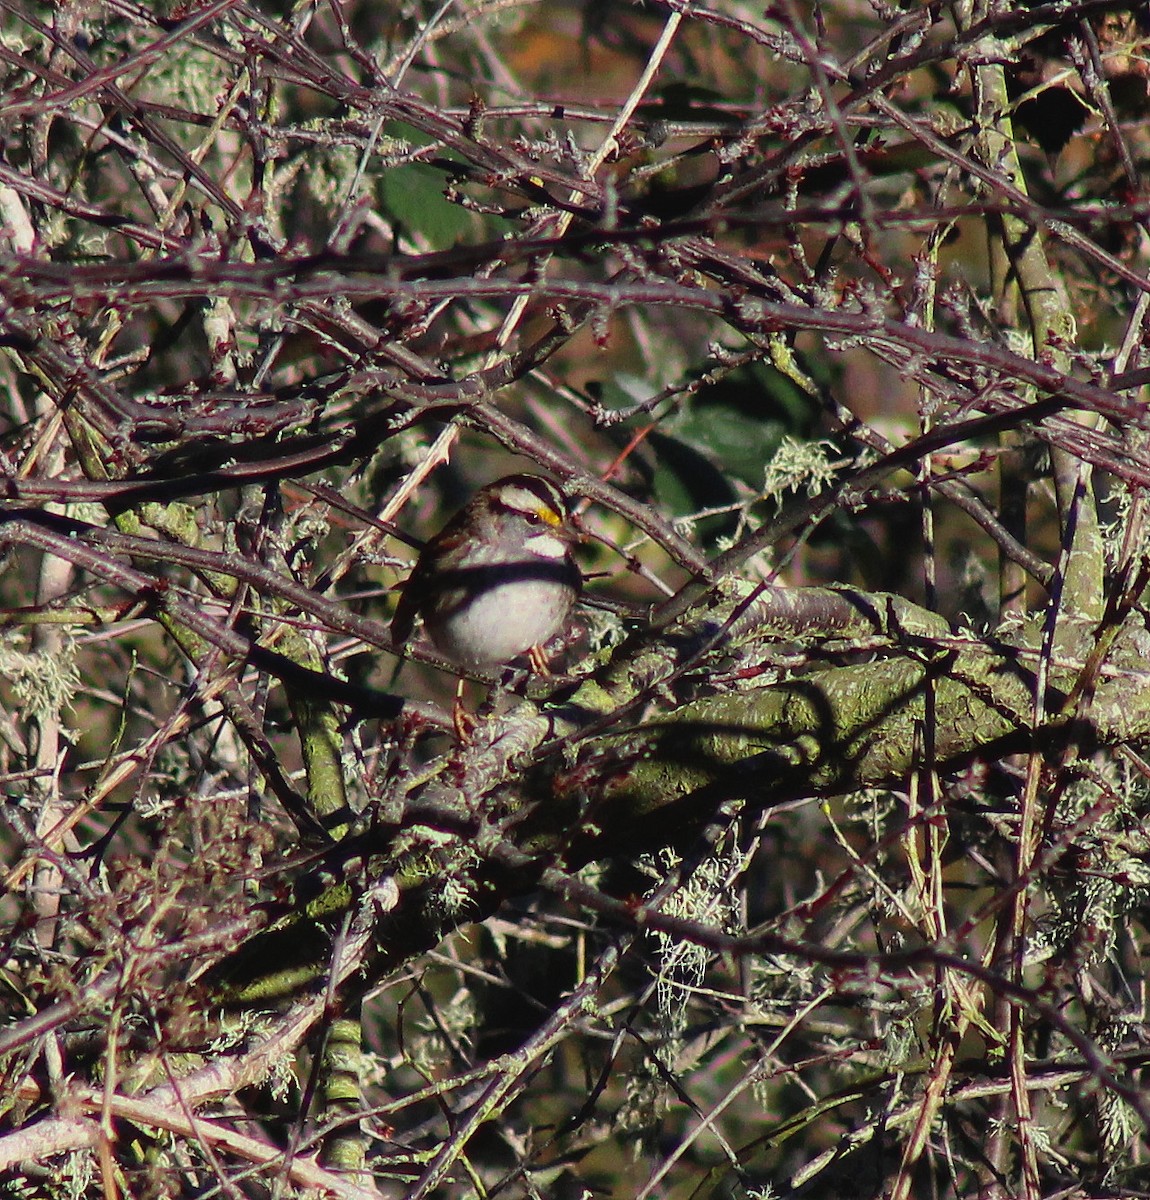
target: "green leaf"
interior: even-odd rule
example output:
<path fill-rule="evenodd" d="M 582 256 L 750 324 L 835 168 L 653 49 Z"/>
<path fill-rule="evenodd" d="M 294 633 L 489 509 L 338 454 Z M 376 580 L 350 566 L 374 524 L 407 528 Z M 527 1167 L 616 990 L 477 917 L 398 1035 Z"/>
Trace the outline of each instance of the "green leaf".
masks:
<path fill-rule="evenodd" d="M 674 436 L 707 456 L 716 468 L 756 489 L 761 486 L 765 466 L 774 456 L 784 436 L 789 435 L 805 440 L 813 434 L 817 417 L 816 403 L 792 382 L 768 364 L 757 362 L 732 374 L 700 392 L 661 425 L 661 433 Z"/>
<path fill-rule="evenodd" d="M 381 176 L 379 188 L 381 206 L 397 222 L 427 239 L 433 249 L 446 249 L 456 244 L 475 228 L 471 214 L 444 196 L 445 180 L 441 169 L 417 163 L 388 168 Z"/>

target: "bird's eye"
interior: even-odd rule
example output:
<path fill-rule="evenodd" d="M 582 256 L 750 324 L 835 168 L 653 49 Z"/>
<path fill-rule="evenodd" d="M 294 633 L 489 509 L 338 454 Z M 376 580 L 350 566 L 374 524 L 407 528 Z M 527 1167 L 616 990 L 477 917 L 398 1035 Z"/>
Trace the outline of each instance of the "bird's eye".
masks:
<path fill-rule="evenodd" d="M 542 523 L 543 519 L 542 515 L 536 511 L 530 511 L 525 514 L 527 522 L 534 526 Z"/>

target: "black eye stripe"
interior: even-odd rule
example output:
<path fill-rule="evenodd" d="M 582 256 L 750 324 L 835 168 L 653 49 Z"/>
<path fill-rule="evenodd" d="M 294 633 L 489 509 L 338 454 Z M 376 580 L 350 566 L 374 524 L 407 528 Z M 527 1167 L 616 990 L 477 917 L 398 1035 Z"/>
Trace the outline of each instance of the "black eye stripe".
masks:
<path fill-rule="evenodd" d="M 565 518 L 563 512 L 554 510 L 550 505 L 546 505 L 546 511 L 550 516 L 550 521 L 544 514 L 543 506 L 536 508 L 524 509 L 517 506 L 500 502 L 496 505 L 500 511 L 521 517 L 529 524 L 533 526 L 548 524 L 553 524 L 557 521 L 561 523 Z"/>

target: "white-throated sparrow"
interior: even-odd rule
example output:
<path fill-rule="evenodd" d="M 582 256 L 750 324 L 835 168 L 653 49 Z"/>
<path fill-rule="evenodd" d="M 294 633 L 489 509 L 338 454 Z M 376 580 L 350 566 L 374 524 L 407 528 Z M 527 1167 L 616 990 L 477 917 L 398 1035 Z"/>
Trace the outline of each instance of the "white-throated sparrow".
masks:
<path fill-rule="evenodd" d="M 481 489 L 424 547 L 404 588 L 390 627 L 393 640 L 398 646 L 410 638 L 416 615 L 421 616 L 431 640 L 444 655 L 460 666 L 481 667 L 504 663 L 543 644 L 562 627 L 580 592 L 582 577 L 571 552 L 573 538 L 567 501 L 556 485 L 539 476 L 518 473 L 498 480 Z"/>

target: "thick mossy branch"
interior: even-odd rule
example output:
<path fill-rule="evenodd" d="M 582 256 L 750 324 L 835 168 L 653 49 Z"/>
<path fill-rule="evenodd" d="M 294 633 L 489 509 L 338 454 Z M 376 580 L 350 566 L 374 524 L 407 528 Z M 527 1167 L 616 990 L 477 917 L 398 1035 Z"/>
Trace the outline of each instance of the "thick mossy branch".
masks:
<path fill-rule="evenodd" d="M 462 749 L 453 770 L 441 772 L 410 794 L 402 826 L 362 832 L 335 853 L 370 862 L 370 879 L 387 872 L 397 888 L 396 903 L 376 919 L 352 988 L 367 986 L 429 948 L 461 923 L 482 920 L 505 900 L 535 889 L 545 869 L 640 853 L 690 838 L 708 826 L 723 803 L 739 797 L 762 809 L 803 796 L 840 794 L 870 786 L 900 786 L 915 768 L 956 769 L 980 754 L 994 757 L 1021 749 L 1046 748 L 1053 757 L 1150 736 L 1150 677 L 1136 669 L 1101 674 L 1086 706 L 1079 691 L 1082 667 L 1055 663 L 1045 698 L 1046 722 L 1034 728 L 1037 652 L 951 637 L 906 637 L 904 646 L 889 644 L 880 659 L 817 670 L 772 684 L 700 697 L 622 729 L 612 727 L 587 738 L 564 761 L 537 753 L 575 712 L 602 725 L 605 708 L 566 705 L 545 719 L 527 703 L 477 728 L 475 744 Z M 321 980 L 333 935 L 350 906 L 363 908 L 362 887 L 343 885 L 341 902 L 293 927 L 291 920 L 245 948 L 243 968 L 228 979 L 232 1002 L 266 1002 Z M 1139 648 L 1121 642 L 1116 653 L 1138 660 Z M 593 698 L 603 706 L 611 692 L 600 685 Z M 307 965 L 286 962 L 306 946 Z M 882 597 L 871 597 L 870 613 L 885 611 Z M 274 984 L 257 980 L 265 968 L 277 978 Z M 747 636 L 739 652 L 748 653 L 756 638 Z"/>
<path fill-rule="evenodd" d="M 634 761 L 625 778 L 613 788 L 608 807 L 637 821 L 659 813 L 699 789 L 721 782 L 725 793 L 751 796 L 764 805 L 803 794 L 829 794 L 900 781 L 926 754 L 923 737 L 929 704 L 936 723 L 933 751 L 935 764 L 942 767 L 1028 729 L 1033 699 L 1031 674 L 1013 654 L 997 655 L 974 649 L 943 652 L 925 661 L 907 657 L 831 669 L 761 689 L 713 696 L 691 703 L 629 735 L 603 739 Z"/>
<path fill-rule="evenodd" d="M 1077 341 L 1076 324 L 1064 281 L 1049 258 L 1043 233 L 1031 222 L 1008 212 L 988 225 L 992 235 L 991 259 L 999 311 L 1005 318 L 1012 311 L 1012 289 L 1017 288 L 1035 357 L 1067 372 L 1071 365 L 1070 349 Z M 1062 584 L 1064 608 L 1097 623 L 1103 615 L 1105 554 L 1097 507 L 1092 496 L 1092 472 L 1087 462 L 1055 444 L 1051 449 L 1051 464 L 1066 554 Z M 1009 187 L 1024 197 L 1028 188 L 1010 115 L 1011 107 L 1002 61 L 981 62 L 971 74 L 979 131 L 975 148 L 984 164 L 1001 175 Z M 1073 627 L 1063 626 L 1057 631 L 1056 644 L 1070 649 Z M 1098 413 L 1084 412 L 1071 417 L 1088 428 L 1098 425 Z"/>

